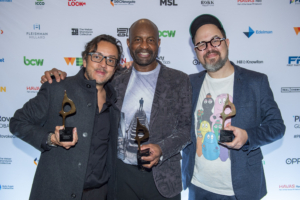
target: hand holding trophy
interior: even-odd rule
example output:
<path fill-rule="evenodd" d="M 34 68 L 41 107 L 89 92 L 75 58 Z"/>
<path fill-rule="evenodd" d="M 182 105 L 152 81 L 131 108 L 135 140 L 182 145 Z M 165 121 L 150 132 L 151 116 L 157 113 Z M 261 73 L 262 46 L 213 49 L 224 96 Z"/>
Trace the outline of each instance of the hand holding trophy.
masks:
<path fill-rule="evenodd" d="M 142 150 L 140 145 L 141 143 L 149 138 L 149 132 L 147 128 L 140 123 L 138 118 L 137 118 L 136 135 L 135 140 L 136 140 L 138 144 L 137 159 L 138 166 L 142 171 L 145 170 L 143 166 L 142 165 L 146 164 L 150 164 L 150 161 L 145 161 L 140 158 L 144 156 L 149 156 L 150 154 L 149 148 Z M 144 134 L 140 139 L 139 134 L 139 133 L 143 133 Z"/>

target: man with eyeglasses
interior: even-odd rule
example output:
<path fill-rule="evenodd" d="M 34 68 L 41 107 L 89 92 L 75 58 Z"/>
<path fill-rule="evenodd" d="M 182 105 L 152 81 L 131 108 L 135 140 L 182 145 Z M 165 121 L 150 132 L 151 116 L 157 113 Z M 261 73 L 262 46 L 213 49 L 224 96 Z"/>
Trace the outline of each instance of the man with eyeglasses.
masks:
<path fill-rule="evenodd" d="M 67 78 L 59 83 L 55 81 L 51 84 L 47 83 L 43 84 L 36 97 L 28 101 L 21 109 L 17 110 L 10 122 L 10 131 L 15 135 L 40 151 L 41 153 L 34 180 L 31 191 L 30 200 L 76 199 L 89 200 L 105 200 L 108 192 L 108 188 L 114 188 L 117 154 L 118 123 L 120 116 L 120 112 L 115 105 L 117 96 L 112 85 L 108 82 L 114 74 L 119 65 L 119 61 L 122 55 L 122 47 L 121 42 L 109 35 L 99 35 L 89 42 L 82 53 L 83 63 L 83 67 L 75 76 Z M 62 118 L 59 114 L 64 96 L 65 90 L 67 95 L 74 103 L 76 107 L 76 114 L 66 117 L 66 127 L 73 127 L 73 141 L 69 142 L 60 142 L 59 133 L 65 127 L 57 125 L 62 125 Z M 71 109 L 67 105 L 66 110 Z M 112 189 L 110 194 L 113 195 Z"/>
<path fill-rule="evenodd" d="M 190 27 L 190 33 L 195 47 L 195 51 L 200 62 L 206 70 L 189 76 L 193 88 L 192 105 L 192 121 L 191 136 L 193 143 L 183 150 L 182 173 L 184 189 L 189 188 L 189 199 L 226 200 L 257 200 L 266 195 L 266 186 L 262 163 L 263 156 L 260 147 L 280 139 L 284 135 L 285 129 L 279 108 L 274 100 L 266 75 L 242 68 L 229 61 L 228 56 L 229 40 L 226 36 L 225 31 L 220 21 L 212 15 L 204 14 L 195 18 Z M 236 106 L 236 116 L 225 120 L 226 130 L 233 130 L 234 138 L 232 142 L 218 143 L 220 135 L 221 113 L 227 97 Z M 230 113 L 230 108 L 226 108 L 225 114 Z"/>

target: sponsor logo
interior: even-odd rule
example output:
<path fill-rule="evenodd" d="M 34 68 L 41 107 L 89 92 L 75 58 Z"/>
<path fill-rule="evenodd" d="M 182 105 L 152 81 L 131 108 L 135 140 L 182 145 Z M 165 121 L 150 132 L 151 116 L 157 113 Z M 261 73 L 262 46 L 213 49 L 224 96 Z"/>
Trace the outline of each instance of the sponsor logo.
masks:
<path fill-rule="evenodd" d="M 263 61 L 261 60 L 237 60 L 237 64 L 263 64 Z"/>
<path fill-rule="evenodd" d="M 39 161 L 36 157 L 34 160 L 34 164 L 37 165 Z"/>
<path fill-rule="evenodd" d="M 300 56 L 290 56 L 288 60 L 288 62 L 287 66 L 300 66 Z"/>
<path fill-rule="evenodd" d="M 5 189 L 14 189 L 14 186 L 12 185 L 0 185 L 1 187 L 0 188 L 4 190 Z"/>
<path fill-rule="evenodd" d="M 6 87 L 0 86 L 0 92 L 6 92 Z"/>
<path fill-rule="evenodd" d="M 117 28 L 117 36 L 120 37 L 128 37 L 129 35 L 129 28 Z"/>
<path fill-rule="evenodd" d="M 295 122 L 300 122 L 300 116 L 295 115 L 294 117 L 293 115 L 294 121 Z M 298 129 L 299 127 L 300 129 L 300 124 L 294 124 L 294 128 Z M 294 135 L 294 138 L 300 138 L 300 135 Z"/>
<path fill-rule="evenodd" d="M 163 31 L 159 31 L 159 37 L 175 37 L 176 31 L 177 30 L 167 30 Z"/>
<path fill-rule="evenodd" d="M 1 135 L 0 133 L 0 138 L 7 139 L 12 138 L 16 138 L 16 136 L 12 135 Z M 0 128 L 7 128 L 10 126 L 7 124 L 3 124 L 1 125 L 0 123 Z M 5 125 L 5 127 L 1 126 L 4 125 Z"/>
<path fill-rule="evenodd" d="M 26 87 L 27 93 L 37 93 L 39 91 L 40 87 L 39 86 L 33 87 L 35 86 L 28 86 Z"/>
<path fill-rule="evenodd" d="M 300 190 L 300 185 L 292 184 L 281 184 L 283 185 L 279 185 L 279 189 L 280 191 L 295 190 Z"/>
<path fill-rule="evenodd" d="M 125 64 L 127 61 L 127 59 L 126 58 L 122 58 L 120 62 L 121 64 Z"/>
<path fill-rule="evenodd" d="M 300 27 L 294 27 L 294 29 L 297 36 L 300 31 Z"/>
<path fill-rule="evenodd" d="M 30 59 L 32 60 L 26 59 L 26 56 L 24 56 L 24 64 L 27 66 L 31 65 L 32 66 L 43 66 L 44 59 Z"/>
<path fill-rule="evenodd" d="M 45 2 L 42 0 L 36 0 L 35 5 L 36 9 L 40 9 L 44 8 Z"/>
<path fill-rule="evenodd" d="M 9 122 L 11 118 L 11 117 L 0 116 L 0 128 L 9 128 Z M 1 137 L 1 134 L 0 137 L 1 138 L 4 138 L 2 137 Z M 5 135 L 2 135 L 3 136 Z"/>
<path fill-rule="evenodd" d="M 175 0 L 160 0 L 160 6 L 164 5 L 167 6 L 177 6 L 179 5 L 175 3 Z"/>
<path fill-rule="evenodd" d="M 158 60 L 162 62 L 162 63 L 166 65 L 166 64 L 170 64 L 171 62 L 170 61 L 166 61 L 164 56 L 161 56 L 157 57 Z"/>
<path fill-rule="evenodd" d="M 86 6 L 86 2 L 82 2 L 75 0 L 68 0 L 68 6 Z"/>
<path fill-rule="evenodd" d="M 300 0 L 290 0 L 290 4 L 296 3 L 294 4 L 300 4 Z"/>
<path fill-rule="evenodd" d="M 132 0 L 110 0 L 110 4 L 113 6 L 118 5 L 133 5 L 137 2 L 136 1 Z"/>
<path fill-rule="evenodd" d="M 4 62 L 4 58 L 2 58 L 1 60 L 0 58 L 0 62 Z"/>
<path fill-rule="evenodd" d="M 209 0 L 211 1 L 201 1 L 201 5 L 204 6 L 214 6 L 214 0 Z"/>
<path fill-rule="evenodd" d="M 12 0 L 0 0 L 0 2 L 12 2 Z"/>
<path fill-rule="evenodd" d="M 85 28 L 72 28 L 71 31 L 72 35 L 76 35 L 91 36 L 93 33 L 93 29 Z"/>
<path fill-rule="evenodd" d="M 237 5 L 262 5 L 262 0 L 237 0 Z"/>
<path fill-rule="evenodd" d="M 49 34 L 46 32 L 26 32 L 26 35 L 30 36 L 29 37 L 29 39 L 45 39 L 45 37 Z M 34 30 L 40 30 L 41 28 L 40 24 L 34 24 L 33 27 Z"/>
<path fill-rule="evenodd" d="M 194 66 L 195 65 L 200 65 L 200 64 L 199 60 L 195 59 L 193 61 Z"/>
<path fill-rule="evenodd" d="M 300 87 L 282 87 L 281 89 L 281 93 L 295 93 L 300 92 Z"/>
<path fill-rule="evenodd" d="M 0 156 L 0 164 L 11 164 L 12 163 L 12 159 L 10 158 L 1 158 Z"/>
<path fill-rule="evenodd" d="M 73 65 L 75 60 L 76 60 L 76 66 L 82 66 L 83 62 L 82 58 L 79 57 L 75 58 L 77 57 L 64 57 L 65 61 L 67 64 L 68 66 L 69 64 Z"/>
<path fill-rule="evenodd" d="M 300 162 L 300 158 L 287 158 L 286 160 L 286 164 L 290 165 L 291 164 L 299 164 Z"/>
<path fill-rule="evenodd" d="M 254 31 L 249 25 L 249 31 L 247 32 L 243 32 L 249 39 L 254 33 L 259 34 L 271 34 L 274 32 L 272 31 L 258 30 Z"/>
<path fill-rule="evenodd" d="M 2 29 L 1 28 L 0 26 L 0 34 L 3 34 L 4 33 Z"/>

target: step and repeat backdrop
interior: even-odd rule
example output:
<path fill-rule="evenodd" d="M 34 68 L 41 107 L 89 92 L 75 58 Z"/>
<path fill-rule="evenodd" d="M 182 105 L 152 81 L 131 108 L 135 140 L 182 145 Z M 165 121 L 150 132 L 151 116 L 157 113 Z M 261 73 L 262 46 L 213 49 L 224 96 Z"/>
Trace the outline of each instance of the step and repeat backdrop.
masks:
<path fill-rule="evenodd" d="M 146 0 L 0 0 L 0 200 L 25 200 L 29 198 L 33 177 L 37 166 L 39 162 L 40 152 L 21 140 L 12 135 L 9 131 L 9 122 L 15 111 L 31 98 L 35 97 L 41 85 L 40 78 L 47 69 L 57 68 L 67 72 L 69 76 L 77 73 L 82 63 L 81 53 L 84 49 L 84 45 L 94 37 L 101 34 L 108 34 L 117 38 L 122 42 L 124 49 L 124 57 L 120 63 L 132 61 L 126 42 L 129 34 L 129 29 L 132 23 L 139 19 L 144 18 L 150 19 L 158 26 L 161 42 L 158 59 L 171 68 L 177 69 L 189 74 L 196 73 L 203 70 L 195 55 L 189 33 L 189 27 L 194 18 L 205 13 L 212 14 L 218 17 L 222 22 L 230 41 L 229 52 L 229 59 L 242 67 L 267 74 L 276 100 L 281 110 L 286 127 L 285 136 L 280 140 L 262 148 L 264 156 L 263 162 L 267 183 L 268 194 L 263 200 L 285 199 L 294 200 L 300 198 L 300 107 L 299 103 L 300 97 L 300 0 Z M 182 200 L 188 199 L 188 191 L 182 191 Z"/>

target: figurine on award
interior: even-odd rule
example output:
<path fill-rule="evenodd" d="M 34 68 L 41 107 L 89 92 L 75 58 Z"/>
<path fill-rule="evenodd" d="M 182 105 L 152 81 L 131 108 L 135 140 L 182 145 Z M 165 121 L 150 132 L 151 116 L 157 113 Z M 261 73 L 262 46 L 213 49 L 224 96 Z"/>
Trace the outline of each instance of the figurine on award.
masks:
<path fill-rule="evenodd" d="M 144 156 L 148 156 L 150 155 L 149 148 L 142 150 L 141 149 L 140 145 L 141 143 L 149 138 L 149 132 L 147 128 L 140 123 L 138 118 L 137 117 L 136 134 L 135 140 L 137 141 L 138 145 L 137 157 L 137 161 L 138 165 L 141 170 L 145 170 L 144 169 L 142 165 L 146 164 L 150 164 L 150 161 L 145 161 L 140 158 Z M 140 139 L 139 134 L 139 133 L 143 133 L 144 134 Z"/>
<path fill-rule="evenodd" d="M 220 137 L 219 142 L 223 143 L 226 142 L 233 142 L 231 141 L 235 138 L 234 137 L 233 131 L 229 130 L 224 130 L 224 128 L 225 120 L 236 115 L 236 109 L 234 105 L 229 99 L 229 93 L 228 95 L 223 108 L 223 112 L 221 113 L 221 117 L 223 121 L 222 124 L 222 129 L 220 131 Z M 229 107 L 231 110 L 231 112 L 227 114 L 225 114 L 225 109 Z"/>
<path fill-rule="evenodd" d="M 60 138 L 60 142 L 72 142 L 73 140 L 73 131 L 74 127 L 66 127 L 65 124 L 65 120 L 68 115 L 72 115 L 73 114 L 76 112 L 76 108 L 74 102 L 70 99 L 67 97 L 66 90 L 65 92 L 62 104 L 62 109 L 59 113 L 61 114 L 63 119 L 63 123 L 64 129 L 59 131 Z M 71 106 L 71 109 L 67 112 L 64 111 L 64 107 L 67 103 L 68 104 Z"/>

